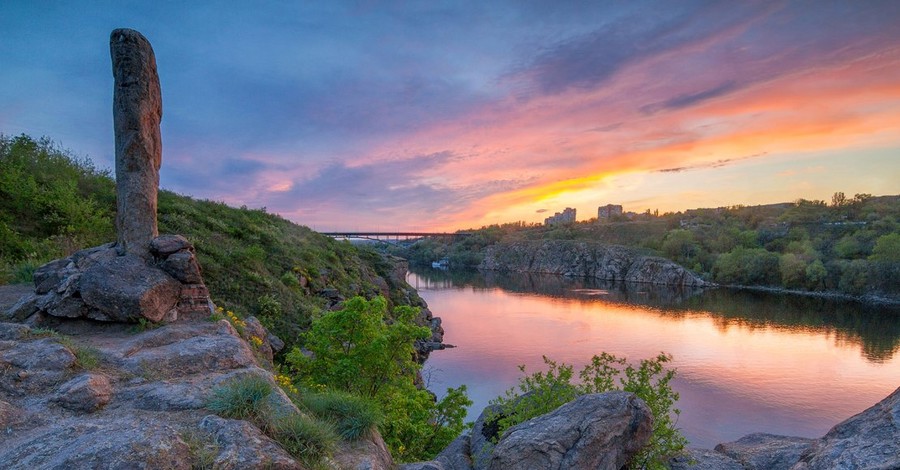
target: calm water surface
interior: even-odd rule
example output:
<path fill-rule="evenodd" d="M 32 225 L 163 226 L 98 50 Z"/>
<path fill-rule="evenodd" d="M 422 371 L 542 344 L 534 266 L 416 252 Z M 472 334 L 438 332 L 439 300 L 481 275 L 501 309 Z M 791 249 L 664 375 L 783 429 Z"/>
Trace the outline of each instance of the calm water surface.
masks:
<path fill-rule="evenodd" d="M 817 438 L 837 423 L 880 401 L 900 385 L 900 308 L 868 308 L 855 304 L 783 295 L 731 291 L 723 289 L 688 292 L 637 285 L 620 285 L 555 276 L 454 273 L 415 267 L 407 278 L 443 322 L 446 342 L 458 347 L 432 353 L 424 372 L 431 389 L 439 394 L 448 387 L 466 384 L 475 403 L 468 412 L 471 421 L 490 400 L 516 384 L 520 374 L 516 366 L 524 364 L 530 372 L 543 368 L 542 355 L 580 367 L 603 350 L 635 361 L 664 351 L 673 355 L 678 374 L 673 386 L 681 396 L 677 406 L 682 410 L 678 425 L 694 447 L 710 447 L 756 431 Z"/>

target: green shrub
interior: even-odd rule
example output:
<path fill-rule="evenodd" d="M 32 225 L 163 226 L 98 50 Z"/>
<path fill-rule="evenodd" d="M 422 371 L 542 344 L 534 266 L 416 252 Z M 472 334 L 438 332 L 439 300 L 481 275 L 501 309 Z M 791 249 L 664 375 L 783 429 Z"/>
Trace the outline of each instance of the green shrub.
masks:
<path fill-rule="evenodd" d="M 376 404 L 369 400 L 343 392 L 332 391 L 321 393 L 304 393 L 300 395 L 300 401 L 299 405 L 319 418 L 332 422 L 342 438 L 348 440 L 355 440 L 370 435 L 382 421 L 382 415 Z"/>
<path fill-rule="evenodd" d="M 498 411 L 487 418 L 497 424 L 498 431 L 492 440 L 497 440 L 506 429 L 551 411 L 583 394 L 600 393 L 612 390 L 622 390 L 634 393 L 646 402 L 654 416 L 653 430 L 649 444 L 638 453 L 631 463 L 631 469 L 665 469 L 667 460 L 682 451 L 687 442 L 677 429 L 675 418 L 681 411 L 673 407 L 679 396 L 669 384 L 675 375 L 675 369 L 666 369 L 665 364 L 671 361 L 671 356 L 662 353 L 655 358 L 642 360 L 638 366 L 627 365 L 626 360 L 607 353 L 602 353 L 594 358 L 578 373 L 579 381 L 573 381 L 574 371 L 573 366 L 543 358 L 548 368 L 547 372 L 536 372 L 520 378 L 518 386 L 510 390 L 490 403 L 500 406 Z M 520 370 L 525 374 L 525 367 L 520 365 Z"/>
<path fill-rule="evenodd" d="M 281 277 L 280 279 L 283 284 L 289 288 L 296 288 L 300 286 L 300 282 L 295 273 L 291 271 L 286 271 Z"/>
<path fill-rule="evenodd" d="M 286 361 L 296 376 L 302 378 L 307 387 L 343 391 L 373 400 L 379 407 L 384 416 L 381 432 L 396 461 L 428 460 L 458 436 L 464 428 L 465 408 L 470 404 L 464 387 L 448 390 L 447 396 L 438 403 L 428 391 L 416 388 L 414 381 L 421 366 L 414 361 L 414 340 L 431 337 L 430 329 L 416 325 L 414 320 L 419 310 L 408 307 L 399 307 L 394 310 L 392 319 L 387 319 L 387 302 L 382 296 L 371 300 L 355 297 L 345 301 L 343 309 L 325 314 L 313 322 L 311 328 L 304 336 L 305 347 L 314 354 L 310 357 L 295 347 L 286 356 Z"/>
<path fill-rule="evenodd" d="M 225 385 L 213 389 L 212 394 L 207 403 L 207 408 L 218 415 L 228 418 L 251 420 L 258 420 L 265 416 L 265 400 L 272 391 L 272 385 L 262 377 L 256 376 L 251 376 L 232 381 Z"/>
<path fill-rule="evenodd" d="M 314 464 L 326 456 L 330 455 L 336 447 L 339 437 L 333 426 L 329 423 L 301 414 L 290 414 L 277 417 L 271 422 L 272 428 L 272 437 L 290 454 L 308 465 Z"/>

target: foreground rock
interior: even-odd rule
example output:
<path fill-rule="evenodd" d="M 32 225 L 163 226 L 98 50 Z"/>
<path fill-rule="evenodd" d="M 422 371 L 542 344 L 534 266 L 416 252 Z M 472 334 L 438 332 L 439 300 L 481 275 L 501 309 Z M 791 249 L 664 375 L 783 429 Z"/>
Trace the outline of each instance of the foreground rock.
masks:
<path fill-rule="evenodd" d="M 900 469 L 900 387 L 888 397 L 866 410 L 836 425 L 822 438 L 810 439 L 758 433 L 746 436 L 734 442 L 719 444 L 714 451 L 699 449 L 690 449 L 686 455 L 674 458 L 668 466 L 674 470 L 740 469 L 747 470 L 877 470 Z"/>
<path fill-rule="evenodd" d="M 285 394 L 276 386 L 272 374 L 266 370 L 262 352 L 240 336 L 227 320 L 177 323 L 135 334 L 129 326 L 61 319 L 54 326 L 62 334 L 52 334 L 20 324 L 0 323 L 0 461 L 4 469 L 63 468 L 67 469 L 160 468 L 185 469 L 198 468 L 203 462 L 222 469 L 300 469 L 305 467 L 250 422 L 211 416 L 205 405 L 214 387 L 251 375 L 262 377 L 274 386 L 267 407 L 282 412 L 299 412 Z M 390 469 L 394 464 L 377 434 L 368 441 L 346 447 L 334 460 L 374 469 Z M 87 352 L 97 359 L 88 371 L 80 361 Z"/>
<path fill-rule="evenodd" d="M 525 469 L 601 469 L 619 470 L 649 441 L 652 430 L 652 415 L 646 404 L 632 393 L 622 392 L 609 392 L 582 396 L 550 413 L 535 418 L 508 429 L 500 438 L 496 446 L 490 444 L 489 438 L 497 430 L 485 418 L 484 412 L 470 434 L 459 437 L 433 461 L 410 464 L 400 467 L 405 470 L 462 470 L 477 469 L 502 470 Z"/>
<path fill-rule="evenodd" d="M 7 313 L 0 318 L 13 321 L 23 321 L 38 314 L 31 322 L 37 323 L 41 315 L 68 318 L 83 318 L 102 321 L 135 322 L 142 320 L 153 322 L 170 321 L 188 317 L 205 318 L 212 313 L 209 295 L 200 275 L 201 269 L 195 258 L 193 246 L 183 237 L 176 235 L 165 235 L 153 240 L 171 244 L 172 239 L 178 240 L 179 248 L 171 252 L 151 250 L 149 260 L 130 254 L 119 256 L 115 244 L 108 244 L 79 251 L 68 257 L 50 262 L 38 268 L 33 275 L 35 289 L 33 293 L 24 297 Z M 169 262 L 174 256 L 179 259 L 178 264 Z"/>
<path fill-rule="evenodd" d="M 755 433 L 743 437 L 734 442 L 720 444 L 715 447 L 716 451 L 738 462 L 746 468 L 780 470 L 788 470 L 797 462 L 800 457 L 812 444 L 813 439 L 775 435 L 762 433 Z"/>
<path fill-rule="evenodd" d="M 619 246 L 585 242 L 561 240 L 532 241 L 497 244 L 486 248 L 485 257 L 479 268 L 485 270 L 506 272 L 541 273 L 594 278 L 612 281 L 636 282 L 687 287 L 699 287 L 707 284 L 695 274 L 675 263 L 662 258 L 642 255 L 633 249 Z"/>
<path fill-rule="evenodd" d="M 821 438 L 815 441 L 792 468 L 796 470 L 811 470 L 844 468 L 865 469 L 900 469 L 900 387 L 889 396 L 877 404 L 837 425 Z"/>

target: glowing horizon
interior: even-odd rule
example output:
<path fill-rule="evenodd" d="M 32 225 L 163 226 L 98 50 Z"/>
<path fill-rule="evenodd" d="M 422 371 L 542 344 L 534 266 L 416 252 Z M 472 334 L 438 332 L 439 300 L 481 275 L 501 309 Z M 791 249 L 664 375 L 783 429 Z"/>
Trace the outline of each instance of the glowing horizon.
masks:
<path fill-rule="evenodd" d="M 16 5 L 0 21 L 9 38 L 0 45 L 0 133 L 51 137 L 105 168 L 113 164 L 107 36 L 114 27 L 129 26 L 144 32 L 156 50 L 164 94 L 162 188 L 238 206 L 261 207 L 318 230 L 453 230 L 514 221 L 536 222 L 566 207 L 576 207 L 579 221 L 595 217 L 598 206 L 613 203 L 635 213 L 829 198 L 834 192 L 900 195 L 900 59 L 900 4 L 890 2 L 828 3 L 806 6 L 797 3 L 645 2 L 613 6 L 503 3 L 359 7 L 341 3 L 221 12 L 199 5 L 103 9 L 104 15 L 85 7 Z"/>

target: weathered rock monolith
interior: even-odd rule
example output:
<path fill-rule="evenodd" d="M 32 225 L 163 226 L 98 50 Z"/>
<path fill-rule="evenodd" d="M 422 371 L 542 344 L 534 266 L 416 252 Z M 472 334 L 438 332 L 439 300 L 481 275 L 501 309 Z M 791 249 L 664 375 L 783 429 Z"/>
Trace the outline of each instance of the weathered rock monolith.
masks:
<path fill-rule="evenodd" d="M 110 49 L 115 83 L 113 111 L 115 138 L 117 205 L 117 249 L 120 254 L 130 253 L 147 259 L 151 240 L 158 235 L 157 216 L 157 198 L 161 160 L 161 140 L 159 127 L 162 116 L 161 94 L 154 53 L 148 40 L 138 32 L 130 29 L 116 29 L 110 35 Z"/>

